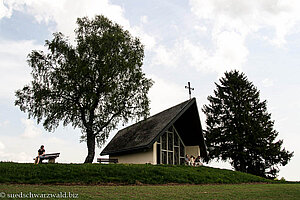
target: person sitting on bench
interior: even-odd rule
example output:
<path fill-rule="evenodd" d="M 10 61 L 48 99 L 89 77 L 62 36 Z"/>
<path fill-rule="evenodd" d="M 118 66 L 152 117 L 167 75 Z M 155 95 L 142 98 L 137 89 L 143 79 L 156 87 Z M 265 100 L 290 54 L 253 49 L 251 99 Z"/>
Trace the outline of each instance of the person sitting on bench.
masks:
<path fill-rule="evenodd" d="M 199 165 L 200 166 L 204 165 L 201 163 L 201 159 L 200 154 L 198 157 L 197 155 L 197 159 L 196 157 L 194 164 L 195 162 L 195 166 Z"/>
<path fill-rule="evenodd" d="M 188 154 L 186 154 L 185 161 L 186 164 L 189 165 L 191 164 L 190 160 L 190 156 L 189 158 Z"/>
<path fill-rule="evenodd" d="M 40 161 L 41 160 L 45 158 L 44 154 L 45 156 L 45 152 L 44 145 L 41 145 L 40 149 L 38 151 L 38 155 L 35 160 L 35 163 L 33 164 L 38 164 Z"/>

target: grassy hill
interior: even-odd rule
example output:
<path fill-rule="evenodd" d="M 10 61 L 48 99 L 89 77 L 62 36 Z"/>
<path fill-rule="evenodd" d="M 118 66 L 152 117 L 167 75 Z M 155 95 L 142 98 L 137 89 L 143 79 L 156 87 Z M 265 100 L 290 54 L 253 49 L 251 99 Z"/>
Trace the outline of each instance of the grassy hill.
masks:
<path fill-rule="evenodd" d="M 8 197 L 12 194 L 21 194 L 25 195 L 31 193 L 35 195 L 49 194 L 58 195 L 65 192 L 67 197 L 66 198 L 73 199 L 77 197 L 77 199 L 85 199 L 89 200 L 94 199 L 114 200 L 119 199 L 137 200 L 150 199 L 152 200 L 169 199 L 173 200 L 192 199 L 200 200 L 199 199 L 233 200 L 231 199 L 264 200 L 289 200 L 293 199 L 298 200 L 300 199 L 300 184 L 224 184 L 202 185 L 141 185 L 143 186 L 137 185 L 113 186 L 91 185 L 39 185 L 17 184 L 0 184 L 0 199 L 3 197 Z M 59 198 L 50 198 L 54 200 Z M 36 197 L 33 199 L 41 199 Z"/>
<path fill-rule="evenodd" d="M 219 169 L 201 166 L 201 167 L 182 166 L 160 165 L 140 165 L 134 164 L 130 165 L 122 164 L 45 164 L 35 165 L 27 163 L 0 162 L 0 183 L 11 183 L 34 184 L 104 184 L 108 183 L 127 184 L 161 184 L 174 183 L 203 184 L 226 183 L 234 184 L 239 183 L 264 182 L 271 182 L 273 181 L 256 176 L 244 173 L 229 170 Z"/>

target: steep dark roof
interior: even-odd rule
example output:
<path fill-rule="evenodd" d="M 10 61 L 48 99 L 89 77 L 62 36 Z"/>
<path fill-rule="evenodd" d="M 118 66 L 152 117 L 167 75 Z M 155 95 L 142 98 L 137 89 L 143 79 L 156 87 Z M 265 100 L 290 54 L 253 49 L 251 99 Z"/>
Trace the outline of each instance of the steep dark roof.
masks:
<path fill-rule="evenodd" d="M 200 145 L 201 151 L 201 156 L 207 156 L 206 147 L 203 136 L 202 129 L 199 116 L 195 98 L 184 102 L 159 113 L 119 131 L 104 149 L 101 153 L 101 155 L 114 155 L 122 153 L 128 153 L 134 151 L 146 149 L 152 147 L 153 143 L 168 129 L 173 125 L 174 125 L 178 132 L 184 143 L 189 146 L 196 145 Z"/>

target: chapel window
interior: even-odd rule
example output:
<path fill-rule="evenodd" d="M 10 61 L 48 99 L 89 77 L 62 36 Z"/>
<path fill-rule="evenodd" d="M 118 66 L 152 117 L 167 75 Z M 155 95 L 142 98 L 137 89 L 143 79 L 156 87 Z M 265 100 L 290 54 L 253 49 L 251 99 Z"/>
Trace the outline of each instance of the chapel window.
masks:
<path fill-rule="evenodd" d="M 174 126 L 173 126 L 167 130 L 159 139 L 157 142 L 157 164 L 174 164 L 176 165 L 185 163 L 184 159 L 185 151 L 185 147 L 179 135 Z"/>

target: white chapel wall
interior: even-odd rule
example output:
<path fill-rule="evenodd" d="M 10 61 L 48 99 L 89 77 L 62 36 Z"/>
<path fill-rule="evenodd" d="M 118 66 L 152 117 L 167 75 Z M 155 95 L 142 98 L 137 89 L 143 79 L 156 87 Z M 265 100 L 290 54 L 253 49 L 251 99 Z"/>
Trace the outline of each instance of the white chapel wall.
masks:
<path fill-rule="evenodd" d="M 151 164 L 157 164 L 157 143 L 156 141 L 153 145 L 153 163 Z"/>
<path fill-rule="evenodd" d="M 200 156 L 200 149 L 198 145 L 196 146 L 186 146 L 186 154 L 190 155 L 189 156 L 193 155 L 195 157 Z"/>
<path fill-rule="evenodd" d="M 118 156 L 111 156 L 108 158 L 117 159 L 119 163 L 136 164 L 142 164 L 149 163 L 154 164 L 154 160 L 153 157 L 154 153 L 153 152 L 153 148 L 151 148 L 151 149 L 145 152 L 140 152 L 136 153 L 126 154 Z"/>

